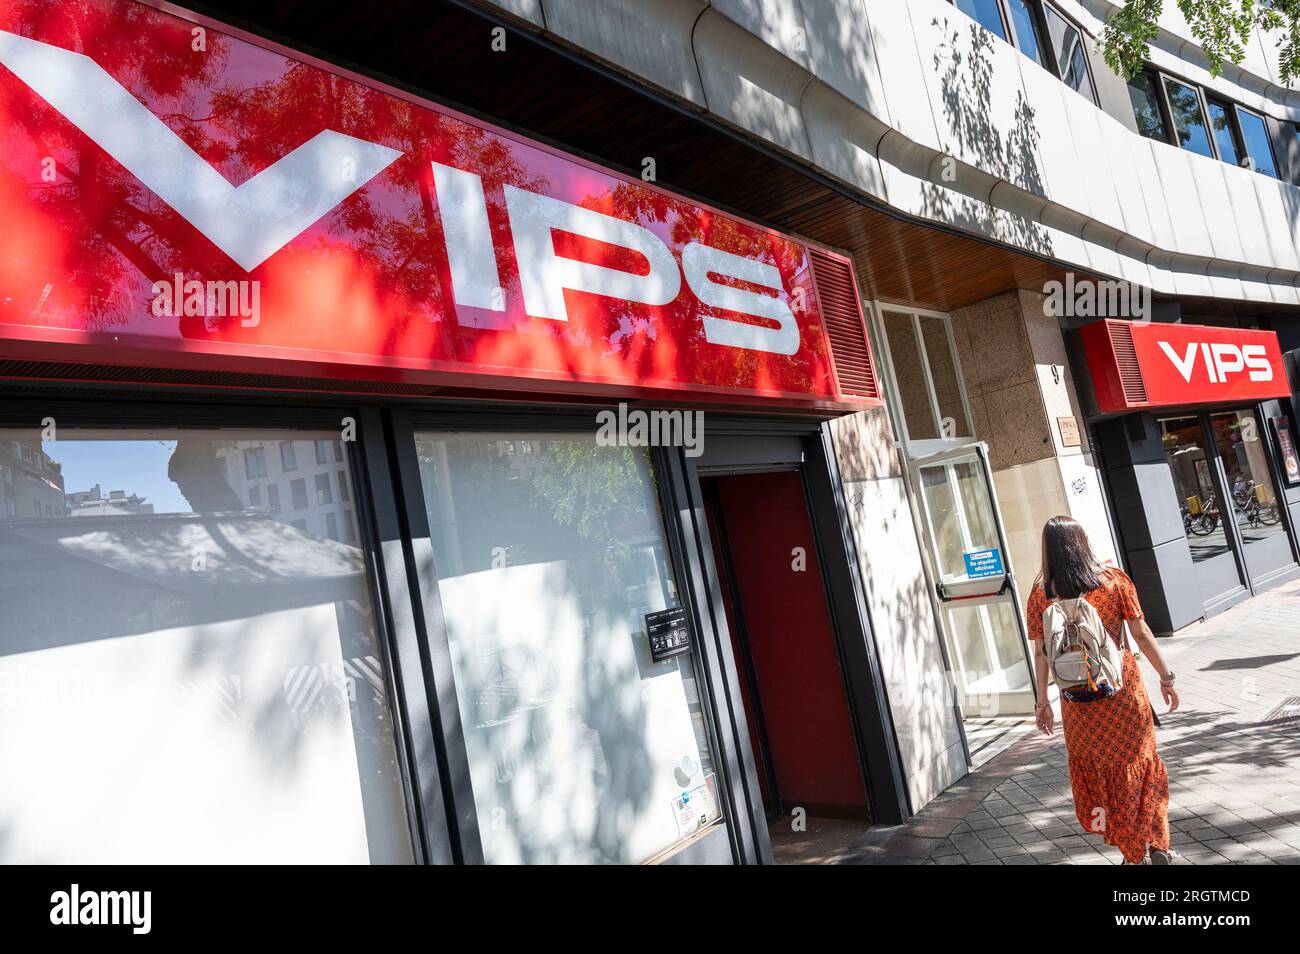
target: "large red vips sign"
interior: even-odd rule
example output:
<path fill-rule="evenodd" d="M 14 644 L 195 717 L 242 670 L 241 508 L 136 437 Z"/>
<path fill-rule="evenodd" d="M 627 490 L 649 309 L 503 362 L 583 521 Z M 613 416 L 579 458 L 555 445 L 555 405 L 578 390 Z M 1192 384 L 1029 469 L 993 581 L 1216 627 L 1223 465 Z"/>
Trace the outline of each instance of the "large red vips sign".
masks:
<path fill-rule="evenodd" d="M 338 377 L 532 391 L 681 396 L 833 408 L 879 402 L 850 265 L 837 256 L 455 113 L 230 32 L 129 0 L 0 0 L 0 358 Z"/>
<path fill-rule="evenodd" d="M 1103 319 L 1080 330 L 1100 412 L 1107 413 L 1146 408 L 1229 403 L 1251 403 L 1290 395 L 1290 389 L 1276 333 L 1272 332 L 1165 323 L 1136 323 Z"/>

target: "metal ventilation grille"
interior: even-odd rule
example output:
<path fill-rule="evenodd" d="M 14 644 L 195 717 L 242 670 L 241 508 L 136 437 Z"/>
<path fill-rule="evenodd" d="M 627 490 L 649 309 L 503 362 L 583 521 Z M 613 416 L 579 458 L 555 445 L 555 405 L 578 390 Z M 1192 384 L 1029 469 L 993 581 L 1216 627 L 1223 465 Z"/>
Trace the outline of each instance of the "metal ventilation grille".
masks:
<path fill-rule="evenodd" d="M 0 378 L 48 381 L 74 381 L 80 383 L 143 383 L 184 386 L 260 389 L 284 391 L 317 391 L 425 396 L 440 392 L 441 388 L 400 383 L 350 380 L 334 378 L 319 379 L 309 377 L 194 370 L 154 369 L 70 363 L 56 363 L 16 360 L 0 360 Z"/>
<path fill-rule="evenodd" d="M 1128 405 L 1149 403 L 1148 394 L 1136 354 L 1131 329 L 1125 322 L 1108 322 L 1109 335 L 1115 356 L 1122 389 Z"/>
<path fill-rule="evenodd" d="M 810 248 L 810 259 L 824 325 L 829 339 L 839 387 L 842 394 L 876 400 L 880 398 L 880 388 L 866 336 L 866 332 L 856 293 L 852 268 L 847 262 Z"/>
<path fill-rule="evenodd" d="M 1300 349 L 1288 351 L 1283 354 L 1284 366 L 1290 386 L 1293 392 L 1300 389 Z"/>

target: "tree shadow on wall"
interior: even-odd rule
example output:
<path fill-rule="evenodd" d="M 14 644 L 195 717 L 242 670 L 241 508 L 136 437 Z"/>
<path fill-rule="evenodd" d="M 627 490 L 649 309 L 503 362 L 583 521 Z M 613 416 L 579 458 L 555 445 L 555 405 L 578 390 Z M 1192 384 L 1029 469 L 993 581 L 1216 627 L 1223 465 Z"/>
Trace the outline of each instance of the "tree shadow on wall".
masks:
<path fill-rule="evenodd" d="M 964 162 L 975 165 L 979 173 L 963 167 L 948 156 L 939 157 L 932 165 L 924 193 L 929 215 L 964 229 L 993 237 L 1041 255 L 1053 255 L 1053 244 L 1046 228 L 1013 208 L 1018 204 L 1028 209 L 1033 197 L 1047 197 L 1038 150 L 1040 135 L 1035 122 L 1036 112 L 1021 89 L 1017 89 L 1015 116 L 1009 128 L 1002 129 L 996 124 L 993 98 L 994 36 L 975 24 L 953 26 L 948 20 L 936 18 L 931 24 L 944 31 L 945 37 L 932 54 L 932 67 L 940 79 L 940 99 L 953 147 Z M 989 202 L 992 191 L 999 187 L 1004 197 L 999 209 Z"/>

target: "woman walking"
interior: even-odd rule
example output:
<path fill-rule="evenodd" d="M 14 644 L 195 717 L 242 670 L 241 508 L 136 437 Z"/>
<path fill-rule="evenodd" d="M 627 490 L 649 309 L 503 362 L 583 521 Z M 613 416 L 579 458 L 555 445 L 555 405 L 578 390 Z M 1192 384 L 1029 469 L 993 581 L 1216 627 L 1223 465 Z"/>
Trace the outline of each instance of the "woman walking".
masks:
<path fill-rule="evenodd" d="M 1048 663 L 1043 646 L 1043 615 L 1053 600 L 1083 597 L 1094 607 L 1109 637 L 1122 649 L 1122 688 L 1107 696 L 1079 702 L 1079 690 L 1064 690 L 1061 697 L 1061 716 L 1077 818 L 1087 832 L 1102 834 L 1106 843 L 1120 848 L 1126 864 L 1172 864 L 1174 855 L 1169 850 L 1168 776 L 1157 751 L 1152 709 L 1135 658 L 1122 638 L 1125 621 L 1140 649 L 1159 674 L 1162 697 L 1172 713 L 1180 705 L 1174 679 L 1145 620 L 1132 582 L 1121 570 L 1098 563 L 1082 525 L 1067 516 L 1056 516 L 1045 524 L 1042 536 L 1042 571 L 1028 600 L 1027 617 L 1030 637 L 1034 640 L 1037 687 L 1036 719 L 1039 730 L 1052 736 L 1055 716 L 1048 700 Z"/>

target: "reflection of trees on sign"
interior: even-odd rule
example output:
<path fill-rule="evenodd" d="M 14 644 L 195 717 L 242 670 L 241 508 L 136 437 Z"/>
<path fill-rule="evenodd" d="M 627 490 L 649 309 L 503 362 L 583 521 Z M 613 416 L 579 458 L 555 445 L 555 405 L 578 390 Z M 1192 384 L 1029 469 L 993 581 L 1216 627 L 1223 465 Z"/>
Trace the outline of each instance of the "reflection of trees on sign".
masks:
<path fill-rule="evenodd" d="M 176 213 L 27 87 L 10 82 L 0 88 L 0 221 L 18 222 L 23 207 L 33 204 L 44 213 L 43 228 L 28 226 L 9 239 L 24 250 L 20 261 L 0 267 L 6 289 L 39 316 L 62 311 L 75 313 L 84 328 L 113 326 L 144 312 L 138 289 L 205 262 L 188 249 L 183 258 L 164 236 L 184 223 Z M 192 51 L 189 27 L 169 18 L 160 29 L 157 12 L 140 3 L 104 4 L 84 1 L 61 4 L 60 20 L 74 21 L 84 51 L 138 98 L 148 100 L 164 122 L 188 144 L 210 159 L 222 151 L 205 130 L 210 90 L 223 71 L 229 51 L 228 39 L 212 32 L 205 53 Z M 23 5 L 6 29 L 25 36 L 38 35 L 50 20 L 48 8 Z M 53 160 L 54 182 L 31 176 L 48 158 Z M 207 257 L 224 263 L 224 257 L 208 244 Z M 111 42 L 98 39 L 111 31 Z"/>

